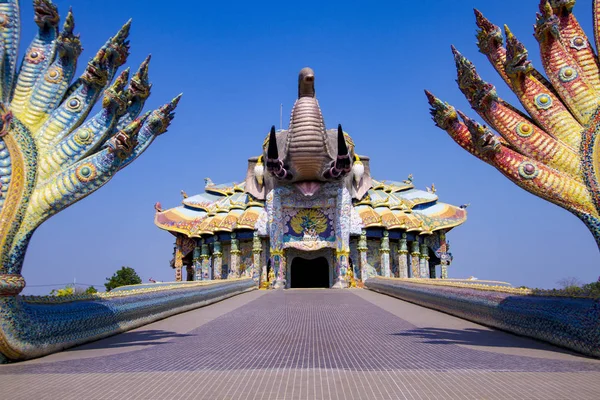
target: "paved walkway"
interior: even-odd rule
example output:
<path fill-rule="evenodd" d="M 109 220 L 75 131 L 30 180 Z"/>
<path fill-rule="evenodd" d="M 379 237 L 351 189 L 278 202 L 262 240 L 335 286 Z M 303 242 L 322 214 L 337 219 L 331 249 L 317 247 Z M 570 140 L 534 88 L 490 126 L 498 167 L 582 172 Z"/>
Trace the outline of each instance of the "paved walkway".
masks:
<path fill-rule="evenodd" d="M 296 289 L 281 291 L 256 291 L 238 296 L 207 307 L 169 318 L 136 330 L 40 359 L 0 367 L 0 398 L 6 399 L 347 399 L 600 399 L 600 362 L 531 340 L 491 329 L 386 296 L 365 290 Z"/>

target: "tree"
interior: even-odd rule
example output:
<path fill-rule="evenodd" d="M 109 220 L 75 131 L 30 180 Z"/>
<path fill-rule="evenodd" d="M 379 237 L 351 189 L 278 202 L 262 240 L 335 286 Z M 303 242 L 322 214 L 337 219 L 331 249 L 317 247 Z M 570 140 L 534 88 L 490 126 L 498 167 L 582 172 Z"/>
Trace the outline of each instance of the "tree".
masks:
<path fill-rule="evenodd" d="M 94 294 L 98 292 L 94 286 L 91 286 L 84 290 L 85 289 L 75 287 L 73 284 L 68 284 L 65 288 L 59 289 L 53 289 L 50 293 L 50 295 L 59 296 L 59 297 L 66 296 L 84 294 Z"/>
<path fill-rule="evenodd" d="M 582 282 L 577 278 L 573 277 L 565 277 L 567 278 L 563 278 L 558 281 L 557 282 L 557 283 L 561 289 L 566 289 L 577 287 L 578 288 L 582 286 Z"/>
<path fill-rule="evenodd" d="M 89 287 L 85 290 L 86 295 L 87 294 L 94 294 L 98 292 L 96 288 L 93 286 L 91 286 Z"/>
<path fill-rule="evenodd" d="M 105 285 L 107 292 L 117 287 L 128 285 L 138 284 L 143 283 L 141 279 L 134 269 L 130 267 L 123 266 L 120 270 L 116 271 L 114 275 L 110 278 L 106 278 L 107 282 Z"/>

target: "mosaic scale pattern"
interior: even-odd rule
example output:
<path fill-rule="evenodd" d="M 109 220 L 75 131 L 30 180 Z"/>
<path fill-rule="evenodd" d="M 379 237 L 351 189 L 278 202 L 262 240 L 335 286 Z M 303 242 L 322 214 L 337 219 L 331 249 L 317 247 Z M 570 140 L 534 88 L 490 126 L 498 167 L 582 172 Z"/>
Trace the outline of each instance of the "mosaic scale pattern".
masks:
<path fill-rule="evenodd" d="M 486 399 L 526 398 L 531 399 L 566 399 L 577 388 L 577 399 L 595 399 L 600 391 L 600 362 L 583 357 L 560 353 L 554 347 L 466 322 L 389 297 L 363 290 L 289 290 L 249 293 L 119 336 L 43 360 L 0 367 L 0 383 L 9 390 L 25 380 L 32 383 L 17 391 L 24 398 L 36 398 L 42 386 L 46 394 L 61 393 L 62 398 L 109 398 L 115 395 L 128 398 L 285 399 Z M 214 318 L 200 325 L 190 325 L 188 321 L 200 321 L 208 314 Z M 440 325 L 430 326 L 436 320 Z"/>
<path fill-rule="evenodd" d="M 495 87 L 481 78 L 470 61 L 452 47 L 458 75 L 457 84 L 474 110 L 497 134 L 426 91 L 433 118 L 437 126 L 446 131 L 463 148 L 483 161 L 493 166 L 509 179 L 524 189 L 571 212 L 584 222 L 600 247 L 600 203 L 598 139 L 600 124 L 600 64 L 590 42 L 573 13 L 575 1 L 553 0 L 541 0 L 533 33 L 539 44 L 542 64 L 548 80 L 534 68 L 522 43 L 505 27 L 506 44 L 499 28 L 475 10 L 478 46 L 520 101 L 527 114 L 522 113 L 499 97 Z M 599 41 L 600 1 L 594 0 L 593 13 L 595 42 Z"/>
<path fill-rule="evenodd" d="M 577 351 L 590 356 L 600 357 L 600 300 L 587 298 L 558 297 L 526 295 L 516 295 L 491 288 L 487 290 L 473 289 L 450 283 L 439 284 L 427 284 L 423 279 L 419 284 L 408 280 L 376 278 L 366 280 L 365 285 L 368 289 L 383 293 L 472 321 L 548 342 Z"/>
<path fill-rule="evenodd" d="M 75 19 L 70 10 L 60 30 L 58 8 L 49 0 L 34 0 L 34 11 L 38 32 L 26 51 L 18 73 L 16 63 L 20 24 L 18 0 L 7 0 L 0 3 L 0 21 L 1 51 L 7 61 L 0 70 L 0 295 L 16 295 L 23 289 L 25 282 L 21 275 L 22 264 L 29 241 L 38 226 L 52 216 L 95 191 L 108 182 L 116 173 L 135 159 L 151 144 L 155 137 L 165 132 L 174 116 L 179 97 L 155 110 L 141 115 L 144 104 L 150 93 L 150 84 L 148 78 L 149 57 L 130 78 L 129 68 L 117 75 L 119 67 L 126 62 L 129 51 L 129 21 L 91 59 L 78 79 L 73 80 L 81 47 L 79 36 L 74 33 Z M 102 107 L 94 116 L 87 117 L 99 99 Z"/>

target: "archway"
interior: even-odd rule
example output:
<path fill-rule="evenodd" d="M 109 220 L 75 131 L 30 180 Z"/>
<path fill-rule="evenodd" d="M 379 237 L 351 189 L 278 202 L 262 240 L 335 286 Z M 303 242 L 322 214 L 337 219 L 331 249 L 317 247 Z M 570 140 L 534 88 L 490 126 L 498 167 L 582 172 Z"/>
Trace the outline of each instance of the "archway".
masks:
<path fill-rule="evenodd" d="M 290 270 L 291 279 L 290 286 L 292 288 L 329 288 L 329 263 L 325 257 L 320 257 L 313 259 L 307 259 L 300 257 L 295 257 L 292 262 Z"/>

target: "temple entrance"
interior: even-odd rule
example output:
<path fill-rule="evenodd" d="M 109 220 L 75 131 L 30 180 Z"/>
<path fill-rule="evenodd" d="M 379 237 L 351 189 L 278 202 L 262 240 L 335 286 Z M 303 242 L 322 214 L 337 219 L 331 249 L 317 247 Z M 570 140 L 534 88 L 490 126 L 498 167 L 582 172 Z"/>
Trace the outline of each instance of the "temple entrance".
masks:
<path fill-rule="evenodd" d="M 329 263 L 325 257 L 320 257 L 313 259 L 307 259 L 300 257 L 295 257 L 292 262 L 290 270 L 291 279 L 290 286 L 292 288 L 329 288 Z"/>

